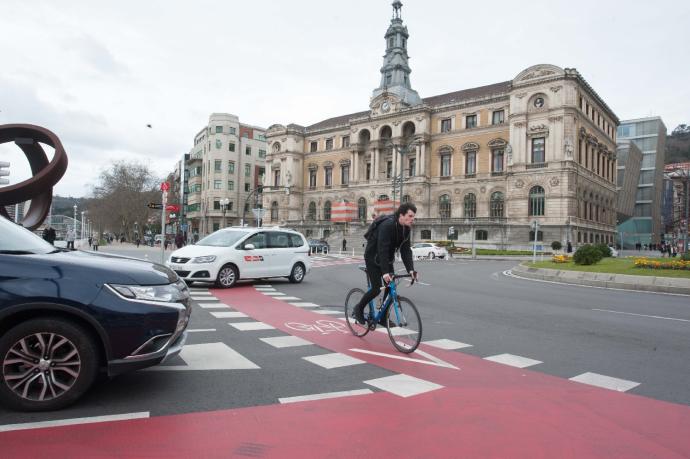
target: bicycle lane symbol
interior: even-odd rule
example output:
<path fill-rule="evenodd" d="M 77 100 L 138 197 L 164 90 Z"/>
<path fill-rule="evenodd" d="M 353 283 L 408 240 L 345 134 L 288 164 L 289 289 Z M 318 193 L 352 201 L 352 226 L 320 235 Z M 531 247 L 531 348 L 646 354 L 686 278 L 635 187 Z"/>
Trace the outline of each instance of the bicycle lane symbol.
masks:
<path fill-rule="evenodd" d="M 325 335 L 332 333 L 342 333 L 346 334 L 350 333 L 346 325 L 336 321 L 321 319 L 311 324 L 296 322 L 286 322 L 285 326 L 296 331 L 309 332 L 315 331 Z"/>

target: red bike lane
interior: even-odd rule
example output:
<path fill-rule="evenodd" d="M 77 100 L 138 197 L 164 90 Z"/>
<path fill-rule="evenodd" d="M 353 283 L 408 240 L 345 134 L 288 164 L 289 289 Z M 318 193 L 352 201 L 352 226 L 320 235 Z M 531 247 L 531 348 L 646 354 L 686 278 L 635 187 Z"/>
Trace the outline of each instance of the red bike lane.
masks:
<path fill-rule="evenodd" d="M 602 389 L 527 370 L 510 367 L 465 354 L 421 345 L 419 351 L 406 356 L 394 350 L 386 334 L 374 332 L 360 339 L 343 330 L 344 322 L 274 299 L 248 286 L 212 291 L 221 301 L 261 322 L 335 352 L 343 353 L 389 370 L 438 384 L 441 388 L 415 396 L 401 397 L 385 392 L 334 399 L 112 422 L 0 433 L 0 452 L 8 457 L 158 457 L 437 457 L 690 457 L 690 407 Z"/>

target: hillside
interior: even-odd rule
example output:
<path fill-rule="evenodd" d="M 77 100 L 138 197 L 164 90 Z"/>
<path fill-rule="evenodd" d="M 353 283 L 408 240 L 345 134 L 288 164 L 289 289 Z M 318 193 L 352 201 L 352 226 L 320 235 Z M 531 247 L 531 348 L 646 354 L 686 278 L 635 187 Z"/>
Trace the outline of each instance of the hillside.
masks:
<path fill-rule="evenodd" d="M 690 126 L 682 124 L 674 129 L 671 135 L 667 136 L 666 141 L 665 164 L 684 162 L 690 162 Z"/>

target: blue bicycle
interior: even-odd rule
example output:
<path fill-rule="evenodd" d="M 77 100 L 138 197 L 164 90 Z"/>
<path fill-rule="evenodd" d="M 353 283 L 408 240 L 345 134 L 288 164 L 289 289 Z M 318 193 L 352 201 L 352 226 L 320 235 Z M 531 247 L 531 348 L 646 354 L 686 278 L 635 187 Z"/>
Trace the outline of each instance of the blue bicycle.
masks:
<path fill-rule="evenodd" d="M 397 288 L 401 278 L 411 277 L 409 273 L 404 275 L 395 275 L 392 281 L 381 289 L 386 290 L 377 305 L 375 300 L 370 301 L 364 308 L 365 323 L 361 324 L 355 320 L 354 309 L 366 292 L 357 287 L 348 292 L 345 302 L 345 315 L 348 326 L 355 336 L 362 337 L 376 328 L 377 324 L 385 324 L 389 338 L 396 349 L 403 353 L 410 353 L 416 350 L 421 340 L 422 334 L 422 322 L 416 306 L 407 298 L 398 296 Z M 366 269 L 363 265 L 358 268 L 366 274 Z M 367 283 L 370 284 L 367 275 Z"/>

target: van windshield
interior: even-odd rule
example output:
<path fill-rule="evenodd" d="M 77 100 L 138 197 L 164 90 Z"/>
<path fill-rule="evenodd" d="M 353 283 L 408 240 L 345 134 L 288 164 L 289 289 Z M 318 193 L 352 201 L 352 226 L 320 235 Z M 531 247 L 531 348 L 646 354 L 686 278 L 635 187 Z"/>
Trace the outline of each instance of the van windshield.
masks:
<path fill-rule="evenodd" d="M 210 235 L 205 237 L 196 243 L 195 245 L 203 246 L 226 247 L 231 246 L 250 233 L 248 231 L 236 230 L 222 230 L 214 232 Z"/>

